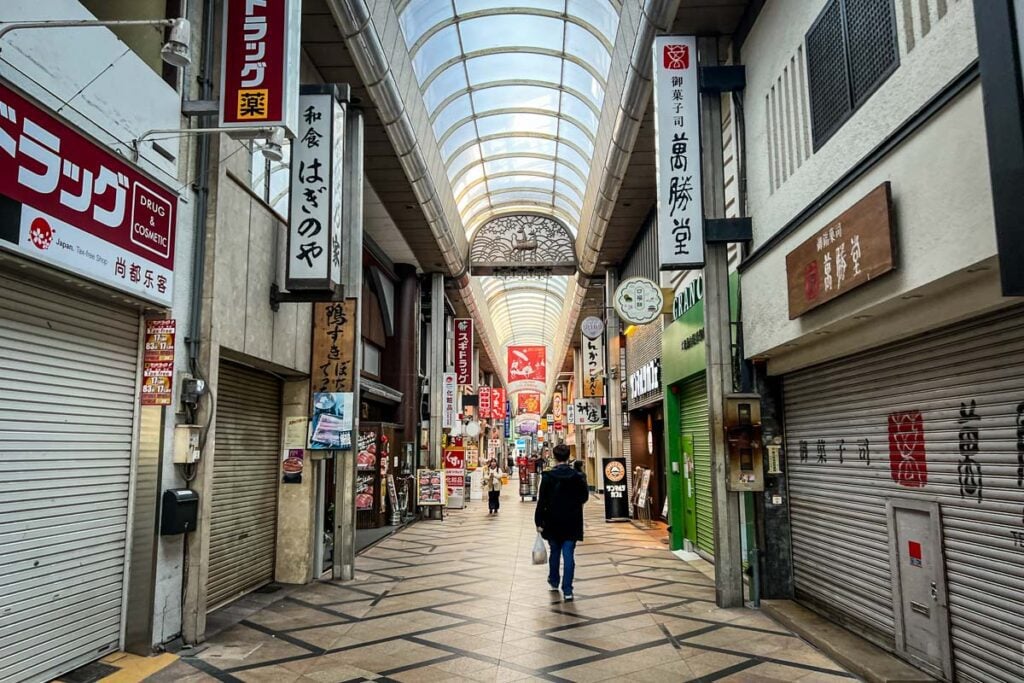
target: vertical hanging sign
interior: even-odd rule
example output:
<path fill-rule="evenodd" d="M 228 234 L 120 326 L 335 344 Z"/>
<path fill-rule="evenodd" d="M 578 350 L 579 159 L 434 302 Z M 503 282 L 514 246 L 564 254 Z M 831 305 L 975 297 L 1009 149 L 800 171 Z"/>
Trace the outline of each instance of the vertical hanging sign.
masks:
<path fill-rule="evenodd" d="M 456 397 L 456 377 L 455 373 L 444 373 L 442 384 L 442 429 L 448 429 L 454 427 L 457 418 Z"/>
<path fill-rule="evenodd" d="M 597 397 L 602 397 L 604 393 L 603 379 L 604 367 L 604 341 L 601 333 L 592 339 L 583 333 L 581 341 L 581 353 L 583 364 L 582 389 L 581 396 L 586 398 Z"/>
<path fill-rule="evenodd" d="M 658 36 L 654 40 L 653 73 L 657 192 L 657 227 L 662 270 L 697 269 L 705 265 L 699 115 L 699 92 L 696 36 Z"/>
<path fill-rule="evenodd" d="M 304 87 L 300 103 L 300 135 L 292 144 L 289 231 L 286 285 L 289 290 L 312 290 L 332 293 L 339 283 L 341 275 L 342 207 L 342 183 L 345 119 L 345 105 L 338 101 L 333 88 Z"/>
<path fill-rule="evenodd" d="M 479 417 L 485 420 L 491 418 L 492 414 L 491 402 L 492 390 L 488 387 L 482 386 L 478 393 L 478 399 Z"/>
<path fill-rule="evenodd" d="M 300 57 L 301 0 L 224 0 L 220 112 L 220 127 L 284 127 L 289 138 L 298 134 L 298 80 Z M 256 136 L 256 132 L 246 132 L 245 136 Z"/>
<path fill-rule="evenodd" d="M 541 392 L 546 391 L 546 346 L 509 346 L 507 352 L 507 364 L 508 390 L 514 392 L 524 391 Z"/>
<path fill-rule="evenodd" d="M 457 378 L 457 383 L 461 385 L 472 385 L 474 372 L 473 359 L 473 347 L 474 343 L 472 319 L 455 319 L 455 367 Z"/>

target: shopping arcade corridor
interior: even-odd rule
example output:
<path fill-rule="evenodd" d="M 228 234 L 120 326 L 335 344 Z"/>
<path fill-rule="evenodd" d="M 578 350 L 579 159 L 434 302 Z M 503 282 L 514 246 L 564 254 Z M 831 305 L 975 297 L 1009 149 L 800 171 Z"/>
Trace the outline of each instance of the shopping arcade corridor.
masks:
<path fill-rule="evenodd" d="M 825 656 L 755 610 L 715 608 L 713 582 L 698 569 L 672 555 L 658 538 L 627 523 L 605 524 L 601 499 L 594 496 L 586 507 L 586 539 L 577 550 L 576 601 L 568 604 L 545 586 L 546 568 L 530 564 L 530 550 L 534 539 L 533 502 L 520 502 L 512 487 L 506 487 L 499 516 L 489 518 L 483 501 L 472 501 L 466 510 L 447 512 L 444 521 L 420 521 L 364 552 L 357 560 L 357 580 L 348 583 L 325 581 L 302 587 L 214 637 L 196 652 L 149 679 L 152 683 L 215 681 L 331 682 L 376 680 L 395 681 L 611 681 L 837 681 L 853 679 Z"/>

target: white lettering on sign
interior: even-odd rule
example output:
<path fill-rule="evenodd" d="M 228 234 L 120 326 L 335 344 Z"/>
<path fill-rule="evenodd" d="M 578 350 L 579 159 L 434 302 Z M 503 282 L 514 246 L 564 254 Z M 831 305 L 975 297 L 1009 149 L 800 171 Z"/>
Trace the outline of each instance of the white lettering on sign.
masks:
<path fill-rule="evenodd" d="M 673 319 L 677 319 L 704 298 L 704 282 L 702 276 L 698 276 L 687 284 L 684 289 L 676 293 L 673 302 Z"/>
<path fill-rule="evenodd" d="M 633 373 L 629 378 L 630 388 L 630 398 L 635 399 L 649 393 L 660 390 L 660 359 L 654 359 Z"/>

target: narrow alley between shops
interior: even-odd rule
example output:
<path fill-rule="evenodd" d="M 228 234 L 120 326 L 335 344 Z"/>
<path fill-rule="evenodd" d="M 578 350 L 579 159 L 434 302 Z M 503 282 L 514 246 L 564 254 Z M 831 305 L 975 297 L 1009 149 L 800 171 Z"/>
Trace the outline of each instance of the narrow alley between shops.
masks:
<path fill-rule="evenodd" d="M 854 679 L 833 662 L 756 610 L 715 608 L 713 583 L 699 566 L 676 558 L 656 534 L 627 523 L 605 524 L 600 498 L 593 496 L 586 510 L 586 539 L 577 549 L 576 596 L 569 604 L 545 585 L 545 566 L 531 565 L 534 504 L 506 495 L 498 516 L 488 516 L 482 501 L 448 513 L 443 521 L 420 521 L 365 551 L 357 560 L 357 579 L 352 582 L 322 581 L 299 588 L 216 635 L 194 652 L 149 679 L 152 683 L 198 683 L 202 681 L 254 681 L 339 683 L 343 681 L 603 681 L 837 681 Z"/>

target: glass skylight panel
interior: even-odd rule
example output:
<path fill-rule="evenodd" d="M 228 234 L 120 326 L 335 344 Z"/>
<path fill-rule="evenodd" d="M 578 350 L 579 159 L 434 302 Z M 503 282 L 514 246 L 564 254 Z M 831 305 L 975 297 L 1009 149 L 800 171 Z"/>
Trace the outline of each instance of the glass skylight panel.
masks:
<path fill-rule="evenodd" d="M 556 181 L 554 185 L 554 191 L 563 195 L 568 199 L 574 202 L 577 206 L 581 206 L 583 202 L 583 197 L 579 190 L 573 186 L 561 181 Z"/>
<path fill-rule="evenodd" d="M 553 176 L 554 170 L 554 162 L 548 160 L 529 157 L 511 157 L 491 160 L 485 160 L 485 171 L 489 176 L 492 175 L 516 171 L 528 171 L 548 174 Z"/>
<path fill-rule="evenodd" d="M 450 132 L 446 138 L 444 132 L 440 137 L 440 147 L 442 158 L 448 159 L 467 143 L 476 140 L 476 127 L 474 121 L 468 121 Z M 450 121 L 447 126 L 451 126 L 456 121 Z M 474 145 L 474 149 L 478 146 Z"/>
<path fill-rule="evenodd" d="M 514 109 L 536 109 L 545 110 L 555 115 L 559 114 L 559 91 L 552 88 L 536 86 L 500 86 L 474 91 L 472 96 L 476 112 L 481 115 L 488 111 Z"/>
<path fill-rule="evenodd" d="M 574 225 L 578 222 L 579 212 L 579 208 L 575 207 L 560 196 L 556 196 L 554 202 L 555 206 L 563 211 L 570 216 L 575 218 L 571 221 Z"/>
<path fill-rule="evenodd" d="M 431 36 L 418 50 L 412 57 L 413 68 L 419 81 L 423 82 L 432 72 L 446 62 L 460 55 L 457 28 L 453 25 L 445 28 Z"/>
<path fill-rule="evenodd" d="M 479 147 L 476 143 L 451 159 L 448 167 L 449 177 L 454 179 L 458 174 L 465 167 L 480 159 Z"/>
<path fill-rule="evenodd" d="M 487 186 L 492 193 L 502 191 L 515 189 L 534 190 L 541 192 L 550 192 L 554 183 L 551 178 L 545 178 L 538 176 L 516 175 L 514 176 L 503 176 L 495 178 L 488 177 Z"/>
<path fill-rule="evenodd" d="M 407 44 L 411 46 L 430 28 L 441 22 L 453 18 L 451 2 L 435 0 L 410 0 L 399 17 L 399 24 Z"/>
<path fill-rule="evenodd" d="M 587 159 L 591 158 L 593 154 L 593 143 L 588 135 L 570 121 L 563 120 L 559 132 L 559 137 L 575 145 L 580 151 L 584 153 Z"/>
<path fill-rule="evenodd" d="M 535 203 L 543 205 L 552 205 L 552 192 L 526 191 L 512 190 L 514 191 L 491 193 L 492 205 L 496 207 L 502 204 L 516 202 L 520 202 Z"/>
<path fill-rule="evenodd" d="M 563 21 L 552 17 L 523 14 L 507 14 L 503 15 L 478 17 L 460 22 L 463 49 L 467 54 L 499 48 L 532 48 L 546 50 L 561 51 Z"/>
<path fill-rule="evenodd" d="M 435 135 L 440 139 L 444 134 L 454 123 L 470 118 L 473 114 L 473 110 L 469 95 L 464 95 L 453 100 L 440 111 L 433 124 Z"/>
<path fill-rule="evenodd" d="M 556 156 L 557 143 L 553 140 L 534 137 L 506 137 L 483 141 L 481 145 L 485 157 L 492 157 L 497 155 L 516 154 L 538 154 L 552 157 Z"/>
<path fill-rule="evenodd" d="M 466 89 L 467 85 L 464 68 L 460 62 L 447 68 L 436 76 L 424 90 L 424 102 L 428 112 L 433 113 L 441 104 L 444 100 L 456 92 Z"/>
<path fill-rule="evenodd" d="M 608 0 L 568 0 L 568 14 L 579 18 L 597 29 L 609 43 L 614 44 L 619 16 Z"/>
<path fill-rule="evenodd" d="M 478 11 L 501 9 L 509 9 L 510 3 L 506 0 L 455 0 L 455 8 L 460 15 Z M 519 0 L 513 4 L 516 7 L 545 10 L 553 12 L 562 13 L 565 8 L 564 0 Z M 440 2 L 448 4 L 448 0 L 434 0 Z"/>
<path fill-rule="evenodd" d="M 563 85 L 585 96 L 600 110 L 603 103 L 604 89 L 600 81 L 595 78 L 590 72 L 574 62 L 566 61 L 563 79 Z"/>
<path fill-rule="evenodd" d="M 522 80 L 538 80 L 558 84 L 561 78 L 561 59 L 553 56 L 529 53 L 504 52 L 472 58 L 465 62 L 471 84 L 475 86 L 490 82 Z"/>
<path fill-rule="evenodd" d="M 610 55 L 607 49 L 595 35 L 577 24 L 569 23 L 566 28 L 566 51 L 577 56 L 592 67 L 600 74 L 607 75 L 610 64 Z"/>
<path fill-rule="evenodd" d="M 596 131 L 599 123 L 598 115 L 581 100 L 569 93 L 563 93 L 562 98 L 562 114 L 568 116 L 581 123 L 592 135 L 596 135 Z"/>
<path fill-rule="evenodd" d="M 580 172 L 564 162 L 558 162 L 555 173 L 557 177 L 573 184 L 582 189 L 586 188 L 587 180 Z M 568 150 L 568 148 L 563 146 L 562 150 Z"/>
<path fill-rule="evenodd" d="M 507 133 L 520 132 L 547 133 L 552 136 L 557 134 L 559 121 L 556 115 L 546 115 L 530 113 L 513 113 L 509 114 L 497 114 L 478 118 L 478 130 L 482 137 Z"/>
<path fill-rule="evenodd" d="M 488 191 L 488 184 L 481 179 L 477 184 L 470 186 L 467 184 L 463 191 L 456 195 L 456 197 L 461 209 L 462 206 L 467 206 Z"/>

